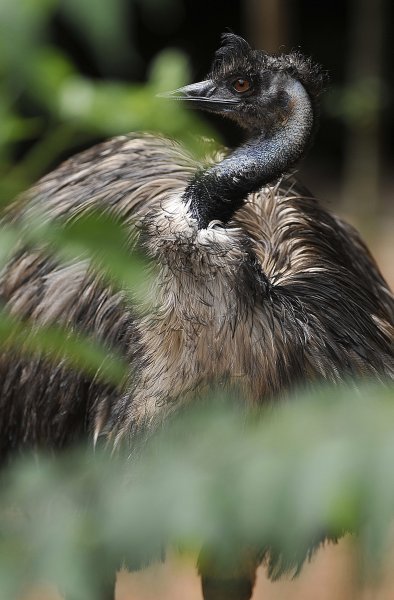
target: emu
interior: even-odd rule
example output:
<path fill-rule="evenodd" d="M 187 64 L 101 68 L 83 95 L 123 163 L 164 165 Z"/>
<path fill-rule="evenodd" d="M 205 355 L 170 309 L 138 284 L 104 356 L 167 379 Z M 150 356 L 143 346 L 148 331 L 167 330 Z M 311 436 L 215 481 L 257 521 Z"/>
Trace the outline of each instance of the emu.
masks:
<path fill-rule="evenodd" d="M 326 211 L 289 173 L 308 148 L 316 126 L 319 94 L 324 81 L 320 69 L 298 52 L 274 56 L 252 49 L 244 39 L 232 34 L 225 34 L 207 79 L 167 94 L 171 99 L 230 118 L 246 131 L 247 141 L 231 152 L 198 165 L 182 147 L 172 141 L 150 135 L 129 135 L 112 139 L 71 158 L 28 191 L 14 218 L 28 217 L 31 211 L 40 210 L 47 219 L 65 221 L 78 217 L 91 207 L 99 207 L 121 219 L 127 229 L 138 225 L 141 246 L 158 267 L 155 285 L 155 304 L 146 316 L 140 318 L 126 295 L 112 289 L 91 272 L 88 260 L 62 264 L 39 248 L 33 251 L 21 244 L 1 273 L 0 292 L 3 305 L 10 313 L 38 324 L 58 323 L 87 332 L 111 348 L 117 348 L 130 364 L 131 380 L 121 390 L 67 368 L 61 360 L 54 364 L 42 356 L 28 358 L 3 352 L 0 358 L 0 454 L 4 458 L 17 449 L 62 448 L 88 435 L 92 440 L 102 436 L 115 442 L 132 437 L 138 431 L 151 430 L 169 414 L 212 382 L 237 383 L 248 403 L 259 404 L 279 398 L 300 382 L 339 381 L 352 376 L 393 377 L 393 298 L 374 261 L 355 230 Z M 230 598 L 247 600 L 252 594 L 256 562 L 232 582 L 202 572 L 204 599 Z"/>

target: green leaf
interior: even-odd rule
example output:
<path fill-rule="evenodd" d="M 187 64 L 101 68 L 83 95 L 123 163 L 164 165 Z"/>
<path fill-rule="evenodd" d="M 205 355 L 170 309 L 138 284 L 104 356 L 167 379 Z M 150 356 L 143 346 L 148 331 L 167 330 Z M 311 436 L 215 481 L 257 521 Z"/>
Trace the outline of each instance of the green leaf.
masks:
<path fill-rule="evenodd" d="M 126 0 L 111 0 L 111 2 L 104 2 L 100 0 L 62 0 L 60 4 L 62 12 L 72 25 L 74 29 L 78 30 L 89 43 L 92 51 L 96 56 L 99 65 L 110 72 L 119 64 L 132 63 L 139 60 L 138 55 L 130 43 L 128 31 L 132 17 L 130 9 L 130 3 Z"/>
<path fill-rule="evenodd" d="M 285 566 L 294 571 L 317 541 L 327 535 L 335 537 L 346 531 L 354 531 L 366 574 L 380 565 L 390 542 L 390 526 L 394 512 L 394 480 L 392 469 L 394 414 L 393 387 L 358 382 L 356 386 L 328 387 L 293 398 L 279 407 L 246 413 L 240 395 L 213 397 L 173 419 L 130 457 L 76 452 L 59 458 L 24 464 L 10 470 L 0 493 L 0 527 L 3 535 L 1 548 L 10 548 L 10 555 L 29 565 L 28 577 L 54 577 L 67 587 L 67 577 L 91 597 L 105 572 L 96 567 L 124 561 L 130 566 L 137 567 L 160 557 L 162 545 L 175 545 L 198 551 L 202 543 L 215 560 L 232 565 L 240 548 L 271 549 L 271 572 L 278 575 Z M 15 585 L 13 559 L 8 559 L 11 575 L 4 575 L 7 586 Z M 30 519 L 22 518 L 27 510 Z M 13 506 L 13 513 L 4 509 Z"/>
<path fill-rule="evenodd" d="M 56 326 L 39 326 L 25 321 L 20 321 L 1 310 L 0 315 L 0 342 L 3 352 L 12 350 L 27 355 L 43 355 L 55 361 L 63 360 L 72 368 L 116 385 L 120 384 L 128 372 L 128 367 L 120 356 L 116 355 L 114 351 L 106 348 L 93 339 L 78 333 Z"/>
<path fill-rule="evenodd" d="M 44 216 L 38 214 L 34 217 L 30 213 L 29 220 L 20 231 L 19 235 L 31 243 L 40 246 L 49 245 L 53 254 L 53 250 L 61 260 L 68 262 L 88 256 L 97 273 L 110 283 L 115 284 L 119 289 L 124 290 L 134 296 L 145 296 L 150 280 L 150 264 L 147 259 L 135 250 L 129 226 L 127 227 L 116 218 L 103 212 L 91 210 L 64 224 L 46 221 Z"/>

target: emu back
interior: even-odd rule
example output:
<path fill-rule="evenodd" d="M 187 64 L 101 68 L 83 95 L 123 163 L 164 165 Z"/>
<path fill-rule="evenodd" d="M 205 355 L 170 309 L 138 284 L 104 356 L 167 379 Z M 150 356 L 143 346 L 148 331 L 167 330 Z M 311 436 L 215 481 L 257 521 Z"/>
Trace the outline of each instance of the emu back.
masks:
<path fill-rule="evenodd" d="M 161 138 L 128 136 L 112 140 L 71 159 L 37 184 L 29 193 L 13 218 L 28 217 L 30 211 L 40 209 L 48 219 L 72 219 L 95 204 L 116 214 L 128 228 L 142 232 L 140 243 L 158 266 L 154 292 L 155 304 L 141 317 L 140 307 L 134 308 L 125 294 L 113 291 L 92 274 L 87 260 L 61 265 L 39 248 L 35 252 L 19 247 L 1 274 L 1 295 L 4 306 L 11 313 L 38 324 L 59 323 L 95 336 L 100 342 L 119 351 L 130 364 L 131 379 L 120 390 L 68 368 L 60 357 L 56 363 L 41 356 L 29 358 L 4 350 L 1 356 L 1 453 L 20 447 L 61 447 L 84 435 L 127 436 L 136 423 L 149 427 L 211 382 L 235 383 L 242 388 L 246 402 L 258 403 L 280 396 L 298 382 L 325 380 L 335 382 L 349 376 L 392 376 L 392 297 L 372 258 L 354 230 L 323 210 L 316 201 L 289 178 L 251 194 L 226 227 L 215 224 L 203 230 L 198 229 L 182 203 L 182 193 L 195 168 L 193 161 L 177 144 Z"/>

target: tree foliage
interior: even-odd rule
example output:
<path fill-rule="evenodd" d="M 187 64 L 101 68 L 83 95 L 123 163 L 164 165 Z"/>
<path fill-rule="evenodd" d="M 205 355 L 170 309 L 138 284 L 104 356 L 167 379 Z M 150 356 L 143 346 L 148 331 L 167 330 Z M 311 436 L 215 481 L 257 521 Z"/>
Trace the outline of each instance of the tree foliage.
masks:
<path fill-rule="evenodd" d="M 142 446 L 135 447 L 131 456 L 124 449 L 112 457 L 106 449 L 78 451 L 56 458 L 41 457 L 39 461 L 22 461 L 3 474 L 0 497 L 0 595 L 5 598 L 17 598 L 22 586 L 33 581 L 54 580 L 74 598 L 94 598 L 109 565 L 120 565 L 123 561 L 132 569 L 161 558 L 163 548 L 171 546 L 195 553 L 204 545 L 226 562 L 232 560 L 242 546 L 269 551 L 272 577 L 288 570 L 294 574 L 317 542 L 326 538 L 335 539 L 348 531 L 357 535 L 363 574 L 375 573 L 391 542 L 391 525 L 394 508 L 394 479 L 392 473 L 394 410 L 392 387 L 365 382 L 357 388 L 353 383 L 341 388 L 324 388 L 292 397 L 287 404 L 245 414 L 241 397 L 216 394 L 192 409 L 187 409 Z"/>

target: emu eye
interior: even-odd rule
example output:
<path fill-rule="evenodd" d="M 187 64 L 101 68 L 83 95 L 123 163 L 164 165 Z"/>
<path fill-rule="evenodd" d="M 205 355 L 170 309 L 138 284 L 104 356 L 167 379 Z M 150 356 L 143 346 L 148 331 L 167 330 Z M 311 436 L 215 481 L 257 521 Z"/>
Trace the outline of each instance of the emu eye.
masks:
<path fill-rule="evenodd" d="M 243 93 L 249 91 L 251 88 L 251 82 L 247 79 L 241 78 L 237 78 L 232 84 L 233 89 L 237 92 L 242 94 Z"/>

